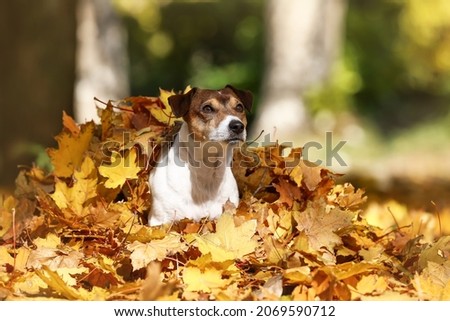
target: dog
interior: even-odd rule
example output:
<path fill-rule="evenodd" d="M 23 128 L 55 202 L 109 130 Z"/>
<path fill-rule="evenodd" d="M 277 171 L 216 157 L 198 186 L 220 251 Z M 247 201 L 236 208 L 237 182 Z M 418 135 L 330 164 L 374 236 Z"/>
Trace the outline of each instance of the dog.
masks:
<path fill-rule="evenodd" d="M 236 89 L 230 85 L 220 90 L 214 90 L 193 88 L 187 93 L 170 96 L 168 100 L 175 117 L 182 117 L 183 121 L 180 129 L 168 151 L 161 156 L 156 166 L 150 174 L 149 183 L 151 188 L 152 202 L 151 208 L 148 218 L 148 224 L 152 226 L 159 225 L 181 220 L 185 218 L 197 221 L 205 217 L 211 219 L 217 218 L 222 214 L 224 205 L 228 200 L 237 207 L 239 200 L 239 194 L 236 181 L 231 170 L 231 164 L 233 156 L 233 150 L 239 142 L 245 142 L 247 133 L 246 128 L 247 122 L 246 113 L 251 111 L 253 100 L 251 91 Z"/>

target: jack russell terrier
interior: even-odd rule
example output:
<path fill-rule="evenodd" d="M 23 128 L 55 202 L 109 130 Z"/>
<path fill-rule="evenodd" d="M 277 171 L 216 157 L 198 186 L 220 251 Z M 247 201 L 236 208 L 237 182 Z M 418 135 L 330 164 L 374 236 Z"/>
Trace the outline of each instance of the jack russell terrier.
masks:
<path fill-rule="evenodd" d="M 206 217 L 210 219 L 214 219 L 222 214 L 224 204 L 228 201 L 237 206 L 239 201 L 239 195 L 236 181 L 231 170 L 233 151 L 236 143 L 246 141 L 246 112 L 251 110 L 253 99 L 251 91 L 238 90 L 228 84 L 223 90 L 194 89 L 185 94 L 179 94 L 169 97 L 169 103 L 176 117 L 183 117 L 184 121 L 170 149 L 160 157 L 158 163 L 151 173 L 149 180 L 152 192 L 152 205 L 148 219 L 149 225 L 161 225 L 186 218 L 196 220 Z"/>

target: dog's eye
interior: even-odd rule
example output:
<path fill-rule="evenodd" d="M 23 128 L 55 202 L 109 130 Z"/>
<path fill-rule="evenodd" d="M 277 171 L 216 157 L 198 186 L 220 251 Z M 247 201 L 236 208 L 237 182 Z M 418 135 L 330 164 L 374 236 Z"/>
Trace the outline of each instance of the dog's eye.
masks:
<path fill-rule="evenodd" d="M 210 113 L 214 112 L 214 110 L 212 106 L 210 105 L 205 105 L 202 107 L 202 111 L 206 113 Z"/>
<path fill-rule="evenodd" d="M 244 110 L 244 108 L 242 104 L 238 104 L 235 108 L 237 112 L 243 112 Z"/>

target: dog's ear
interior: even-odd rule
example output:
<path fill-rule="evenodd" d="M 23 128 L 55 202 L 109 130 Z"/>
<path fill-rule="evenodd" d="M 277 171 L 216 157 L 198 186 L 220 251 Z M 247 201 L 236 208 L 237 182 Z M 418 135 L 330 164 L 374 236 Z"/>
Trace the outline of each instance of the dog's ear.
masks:
<path fill-rule="evenodd" d="M 168 100 L 169 104 L 172 108 L 173 113 L 175 117 L 179 118 L 184 116 L 188 113 L 192 98 L 196 92 L 197 88 L 193 88 L 188 92 L 184 94 L 176 94 L 169 97 Z"/>
<path fill-rule="evenodd" d="M 243 104 L 246 110 L 250 112 L 252 108 L 253 100 L 253 95 L 250 91 L 246 90 L 241 90 L 237 89 L 230 85 L 228 85 L 224 88 L 230 88 Z"/>

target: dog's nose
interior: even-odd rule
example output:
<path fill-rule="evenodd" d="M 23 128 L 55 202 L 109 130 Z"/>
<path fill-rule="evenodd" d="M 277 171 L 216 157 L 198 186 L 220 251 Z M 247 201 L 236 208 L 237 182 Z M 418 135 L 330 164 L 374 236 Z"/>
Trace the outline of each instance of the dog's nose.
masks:
<path fill-rule="evenodd" d="M 237 134 L 241 134 L 244 130 L 244 125 L 241 121 L 237 120 L 231 120 L 229 124 L 229 128 L 233 133 Z"/>

